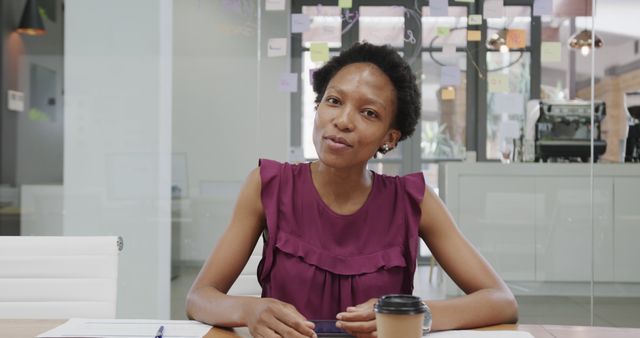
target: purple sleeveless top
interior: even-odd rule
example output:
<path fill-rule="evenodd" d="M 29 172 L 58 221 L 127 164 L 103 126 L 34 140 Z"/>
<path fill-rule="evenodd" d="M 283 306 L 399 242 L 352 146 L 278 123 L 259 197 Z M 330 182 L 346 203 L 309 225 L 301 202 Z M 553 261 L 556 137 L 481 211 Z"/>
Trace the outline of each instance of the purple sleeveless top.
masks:
<path fill-rule="evenodd" d="M 258 268 L 258 277 L 262 290 L 262 297 L 275 298 L 293 305 L 308 319 L 335 319 L 336 314 L 346 310 L 346 306 L 353 306 L 383 295 L 395 293 L 412 294 L 418 246 L 418 228 L 425 185 L 422 173 L 416 173 L 401 177 L 396 177 L 374 174 L 372 189 L 364 205 L 352 215 L 339 215 L 332 211 L 321 198 L 312 181 L 310 163 L 298 164 L 281 163 L 264 159 L 259 162 L 262 184 L 261 197 L 267 224 L 267 234 L 263 251 L 263 257 Z"/>

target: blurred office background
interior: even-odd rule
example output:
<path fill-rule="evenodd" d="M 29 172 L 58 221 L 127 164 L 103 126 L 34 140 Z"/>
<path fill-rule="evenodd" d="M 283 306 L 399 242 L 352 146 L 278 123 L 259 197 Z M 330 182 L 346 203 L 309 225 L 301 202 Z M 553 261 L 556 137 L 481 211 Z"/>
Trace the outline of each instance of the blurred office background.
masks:
<path fill-rule="evenodd" d="M 640 186 L 640 166 L 633 154 L 627 155 L 638 120 L 629 114 L 636 92 L 640 91 L 640 27 L 635 22 L 640 5 L 636 0 L 469 0 L 429 1 L 339 0 L 139 0 L 0 0 L 0 89 L 0 235 L 123 235 L 126 249 L 121 256 L 118 318 L 184 318 L 184 297 L 197 272 L 226 227 L 241 183 L 260 157 L 288 161 L 313 160 L 316 156 L 310 139 L 314 107 L 309 75 L 332 55 L 358 41 L 392 45 L 412 65 L 422 88 L 423 110 L 417 132 L 393 152 L 370 161 L 370 169 L 393 176 L 419 170 L 444 199 L 462 230 L 502 275 L 520 302 L 520 323 L 535 323 L 640 327 L 640 250 L 635 243 L 640 236 L 640 212 L 636 204 Z M 455 297 L 459 292 L 422 245 L 416 277 L 416 293 L 427 298 Z M 541 126 L 540 102 L 568 110 L 554 117 L 582 146 L 539 150 L 536 128 Z M 17 32 L 25 12 L 34 8 L 45 31 Z M 603 45 L 593 50 L 579 34 L 594 32 Z M 594 156 L 582 154 L 593 138 Z"/>

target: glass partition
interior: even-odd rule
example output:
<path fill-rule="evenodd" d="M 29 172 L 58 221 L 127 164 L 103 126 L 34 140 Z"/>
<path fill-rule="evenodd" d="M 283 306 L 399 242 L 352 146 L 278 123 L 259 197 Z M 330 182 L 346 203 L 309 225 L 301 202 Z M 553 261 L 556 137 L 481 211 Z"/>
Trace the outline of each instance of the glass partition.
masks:
<path fill-rule="evenodd" d="M 575 89 L 583 79 L 589 80 L 592 74 L 589 59 L 577 60 L 576 49 L 570 49 L 568 44 L 574 22 L 582 20 L 591 26 L 590 7 L 585 3 L 552 2 L 482 1 L 469 7 L 467 54 L 467 73 L 471 68 L 476 75 L 467 77 L 466 91 L 467 109 L 466 152 L 461 163 L 450 162 L 440 163 L 438 168 L 439 192 L 463 233 L 493 266 L 515 294 L 520 306 L 519 324 L 553 324 L 590 325 L 591 308 L 588 303 L 591 299 L 592 243 L 591 165 L 589 123 L 591 97 L 578 97 Z M 445 275 L 446 297 L 452 297 L 462 294 Z M 609 238 L 598 237 L 594 242 L 606 247 Z M 610 198 L 603 189 L 597 191 L 600 200 Z"/>
<path fill-rule="evenodd" d="M 577 91 L 577 95 L 584 96 L 591 92 L 596 103 L 602 102 L 606 107 L 606 114 L 603 118 L 599 135 L 594 135 L 594 143 L 601 141 L 606 143 L 606 148 L 598 162 L 594 163 L 592 204 L 593 226 L 593 250 L 592 254 L 593 282 L 592 316 L 594 325 L 605 326 L 640 327 L 640 265 L 637 260 L 640 255 L 640 248 L 634 244 L 640 233 L 640 216 L 635 197 L 640 186 L 640 78 L 640 28 L 634 23 L 637 19 L 634 14 L 640 9 L 640 3 L 594 1 L 594 44 L 601 44 L 590 57 L 594 58 L 594 84 L 585 82 Z M 577 30 L 583 29 L 584 23 L 576 22 Z"/>
<path fill-rule="evenodd" d="M 63 36 L 65 17 L 59 7 L 60 1 L 51 1 L 41 10 L 46 16 L 47 34 L 40 36 L 30 36 L 17 33 L 14 24 L 24 9 L 24 1 L 4 1 L 1 10 L 2 41 L 0 56 L 2 62 L 0 106 L 0 235 L 8 236 L 21 235 L 63 235 L 63 223 L 64 129 L 65 121 L 63 91 L 65 77 L 63 51 Z"/>
<path fill-rule="evenodd" d="M 3 28 L 0 110 L 0 235 L 122 235 L 125 243 L 120 272 L 118 316 L 184 319 L 184 295 L 230 220 L 241 185 L 260 157 L 295 162 L 317 159 L 311 138 L 315 111 L 311 77 L 314 70 L 357 41 L 391 45 L 411 65 L 422 92 L 422 116 L 414 135 L 388 154 L 370 160 L 369 169 L 393 176 L 422 171 L 428 184 L 440 195 L 464 235 L 494 267 L 519 300 L 521 324 L 544 324 L 640 327 L 640 250 L 635 243 L 640 236 L 640 216 L 636 195 L 640 188 L 640 29 L 635 23 L 640 7 L 635 1 L 554 0 L 450 1 L 444 9 L 427 0 L 408 2 L 370 0 L 338 1 L 311 0 L 273 1 L 163 1 L 134 5 L 122 0 L 108 5 L 65 0 L 38 1 L 48 34 L 28 37 L 14 32 L 26 1 L 0 1 L 0 21 Z M 425 246 L 421 246 L 414 293 L 428 299 L 451 298 L 461 294 Z M 255 273 L 261 250 L 258 246 L 232 293 L 259 295 Z M 95 27 L 89 35 L 84 27 Z"/>
<path fill-rule="evenodd" d="M 106 5 L 95 2 L 54 0 L 46 1 L 0 0 L 0 21 L 1 31 L 0 56 L 2 68 L 0 74 L 0 236 L 122 236 L 124 245 L 119 259 L 117 313 L 118 318 L 168 318 L 170 303 L 170 200 L 171 106 L 172 2 L 165 0 L 135 4 L 116 1 Z M 21 17 L 41 17 L 44 30 L 17 30 Z"/>
<path fill-rule="evenodd" d="M 464 158 L 465 154 L 467 101 L 467 85 L 469 76 L 474 76 L 475 68 L 467 69 L 467 56 L 470 50 L 467 45 L 468 10 L 467 6 L 450 6 L 446 16 L 432 15 L 430 7 L 426 6 L 422 8 L 422 72 L 421 76 L 422 112 L 419 136 L 422 162 L 426 172 L 430 172 L 434 180 L 429 181 L 437 186 L 437 171 L 433 171 L 436 165 L 430 164 L 441 160 L 458 160 Z M 444 80 L 450 77 L 452 81 Z"/>

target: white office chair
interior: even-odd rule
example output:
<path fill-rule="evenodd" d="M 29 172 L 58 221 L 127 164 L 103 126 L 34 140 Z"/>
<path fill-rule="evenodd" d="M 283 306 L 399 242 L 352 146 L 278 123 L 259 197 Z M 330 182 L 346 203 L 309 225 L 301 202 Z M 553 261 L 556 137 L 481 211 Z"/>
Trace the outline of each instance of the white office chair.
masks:
<path fill-rule="evenodd" d="M 123 246 L 121 237 L 112 236 L 88 237 L 30 236 L 1 236 L 0 241 L 0 318 L 11 319 L 23 318 L 40 319 L 56 319 L 76 317 L 91 318 L 115 318 L 116 308 L 118 265 L 118 256 Z"/>

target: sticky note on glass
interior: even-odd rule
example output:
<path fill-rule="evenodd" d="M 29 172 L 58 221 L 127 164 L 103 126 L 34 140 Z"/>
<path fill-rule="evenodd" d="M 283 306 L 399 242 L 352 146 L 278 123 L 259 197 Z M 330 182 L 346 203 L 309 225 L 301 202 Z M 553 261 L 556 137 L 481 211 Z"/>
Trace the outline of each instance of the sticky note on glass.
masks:
<path fill-rule="evenodd" d="M 546 63 L 556 63 L 561 62 L 561 42 L 541 42 L 541 62 Z"/>
<path fill-rule="evenodd" d="M 242 3 L 238 0 L 227 0 L 229 1 L 224 1 L 223 4 L 224 9 L 230 12 L 241 14 L 242 14 Z"/>
<path fill-rule="evenodd" d="M 504 4 L 503 0 L 485 0 L 483 10 L 483 14 L 485 18 L 501 18 L 505 16 Z"/>
<path fill-rule="evenodd" d="M 302 13 L 294 13 L 296 14 L 291 14 L 291 32 L 294 33 L 300 33 L 308 31 L 310 27 L 311 20 L 309 16 L 309 15 Z"/>
<path fill-rule="evenodd" d="M 316 62 L 325 62 L 329 60 L 329 48 L 327 43 L 325 42 L 315 42 L 310 44 L 311 60 L 311 61 Z"/>
<path fill-rule="evenodd" d="M 473 14 L 468 16 L 468 25 L 481 25 L 482 23 L 482 15 L 480 14 Z"/>
<path fill-rule="evenodd" d="M 279 79 L 278 87 L 279 91 L 284 92 L 297 92 L 298 88 L 298 74 L 296 73 L 282 73 Z"/>
<path fill-rule="evenodd" d="M 450 28 L 448 27 L 437 27 L 437 35 L 440 36 L 445 36 L 449 35 L 450 31 Z"/>
<path fill-rule="evenodd" d="M 272 38 L 268 40 L 268 46 L 267 56 L 270 57 L 275 57 L 286 56 L 287 52 L 287 39 L 285 38 Z"/>
<path fill-rule="evenodd" d="M 459 86 L 461 77 L 460 74 L 460 69 L 456 66 L 442 66 L 441 69 L 440 86 Z"/>
<path fill-rule="evenodd" d="M 492 93 L 491 108 L 492 113 L 500 114 L 505 113 L 511 115 L 524 116 L 524 98 L 522 94 L 514 93 Z"/>
<path fill-rule="evenodd" d="M 341 8 L 352 8 L 352 0 L 339 0 L 338 3 L 338 7 Z"/>
<path fill-rule="evenodd" d="M 456 55 L 456 46 L 453 44 L 444 44 L 442 48 L 442 52 L 444 57 L 455 57 Z"/>
<path fill-rule="evenodd" d="M 470 41 L 480 41 L 482 36 L 480 30 L 468 30 L 467 33 L 467 40 Z"/>
<path fill-rule="evenodd" d="M 455 88 L 453 87 L 445 87 L 441 89 L 441 99 L 444 100 L 455 100 L 456 95 L 455 92 Z"/>
<path fill-rule="evenodd" d="M 265 10 L 268 11 L 281 11 L 285 9 L 285 0 L 266 0 L 265 3 Z"/>
<path fill-rule="evenodd" d="M 511 49 L 518 49 L 525 48 L 526 44 L 526 31 L 521 29 L 508 29 L 506 38 L 507 46 Z"/>
<path fill-rule="evenodd" d="M 501 136 L 505 138 L 518 138 L 520 135 L 520 126 L 518 122 L 513 120 L 505 120 L 507 121 L 502 121 L 499 125 L 498 129 Z"/>
<path fill-rule="evenodd" d="M 504 93 L 509 92 L 509 78 L 506 74 L 500 73 L 489 73 L 487 78 L 488 90 L 490 92 L 500 92 Z"/>
<path fill-rule="evenodd" d="M 552 15 L 553 11 L 553 0 L 535 0 L 533 6 L 533 15 L 535 16 L 548 15 Z"/>
<path fill-rule="evenodd" d="M 449 9 L 448 0 L 430 0 L 429 2 L 430 16 L 435 16 L 433 17 L 442 16 L 449 16 Z"/>

